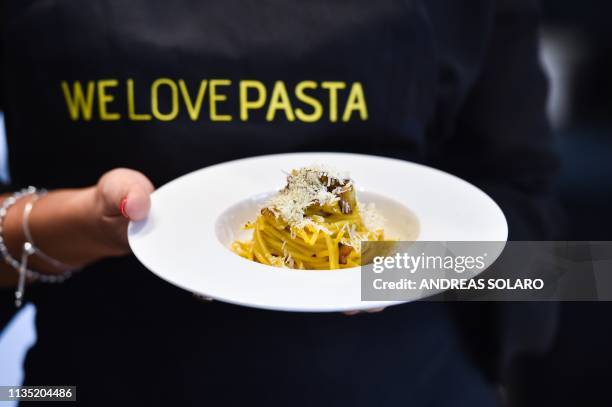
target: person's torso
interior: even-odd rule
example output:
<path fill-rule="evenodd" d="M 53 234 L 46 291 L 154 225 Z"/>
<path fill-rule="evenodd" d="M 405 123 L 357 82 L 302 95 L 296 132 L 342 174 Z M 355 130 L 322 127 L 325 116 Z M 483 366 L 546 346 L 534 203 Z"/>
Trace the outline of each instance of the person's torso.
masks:
<path fill-rule="evenodd" d="M 254 155 L 298 151 L 354 151 L 426 162 L 429 149 L 447 135 L 447 128 L 478 73 L 485 50 L 492 12 L 491 2 L 418 1 L 323 1 L 301 2 L 265 1 L 101 1 L 6 1 L 2 41 L 3 50 L 2 99 L 8 130 L 11 175 L 16 185 L 29 184 L 50 188 L 92 185 L 104 171 L 120 166 L 135 168 L 150 177 L 157 186 L 187 172 L 221 161 Z M 437 369 L 456 357 L 457 339 L 443 306 L 410 305 L 371 316 L 281 314 L 248 310 L 221 304 L 203 304 L 147 273 L 133 258 L 101 262 L 60 287 L 33 289 L 34 300 L 39 306 L 39 343 L 29 355 L 29 383 L 53 373 L 53 361 L 66 367 L 55 371 L 59 380 L 80 377 L 110 382 L 112 370 L 121 381 L 140 374 L 135 383 L 169 383 L 183 397 L 202 391 L 228 394 L 231 399 L 248 399 L 248 391 L 288 398 L 286 402 L 307 404 L 323 395 L 331 405 L 348 400 L 367 404 L 374 394 L 380 400 L 435 398 L 433 393 L 423 397 L 424 376 L 435 381 Z M 71 352 L 67 358 L 49 356 L 58 346 Z M 266 382 L 286 390 L 263 391 Z M 370 381 L 374 386 L 355 393 L 355 388 Z M 359 368 L 379 377 L 367 379 Z M 390 391 L 390 383 L 407 385 Z M 292 393 L 297 383 L 301 383 L 301 393 Z"/>
<path fill-rule="evenodd" d="M 457 106 L 477 74 L 484 52 L 492 8 L 489 1 L 469 5 L 480 12 L 472 13 L 466 6 L 444 1 L 261 2 L 217 1 L 135 2 L 107 1 L 7 1 L 5 14 L 2 91 L 10 141 L 11 170 L 14 181 L 54 187 L 92 184 L 104 170 L 123 165 L 141 170 L 159 184 L 197 168 L 238 157 L 302 150 L 357 151 L 421 160 L 427 160 L 427 132 L 440 114 L 438 101 Z M 54 168 L 42 175 L 38 167 Z"/>

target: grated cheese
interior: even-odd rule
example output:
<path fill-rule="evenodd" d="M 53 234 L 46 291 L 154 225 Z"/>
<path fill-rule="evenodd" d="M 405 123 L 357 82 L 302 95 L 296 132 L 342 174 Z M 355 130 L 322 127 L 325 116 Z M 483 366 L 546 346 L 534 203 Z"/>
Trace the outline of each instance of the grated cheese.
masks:
<path fill-rule="evenodd" d="M 290 225 L 297 227 L 303 227 L 307 225 L 317 225 L 310 219 L 306 219 L 304 215 L 307 208 L 314 204 L 318 204 L 322 206 L 329 204 L 333 204 L 341 199 L 337 193 L 343 188 L 347 188 L 350 184 L 350 180 L 347 174 L 336 170 L 334 168 L 320 165 L 313 165 L 313 166 L 301 168 L 293 171 L 287 176 L 287 186 L 267 202 L 265 207 L 269 209 L 278 217 L 280 217 Z M 332 191 L 328 191 L 328 187 L 332 185 L 333 179 L 344 186 L 338 187 Z M 321 181 L 321 177 L 326 177 L 327 181 L 325 184 Z"/>

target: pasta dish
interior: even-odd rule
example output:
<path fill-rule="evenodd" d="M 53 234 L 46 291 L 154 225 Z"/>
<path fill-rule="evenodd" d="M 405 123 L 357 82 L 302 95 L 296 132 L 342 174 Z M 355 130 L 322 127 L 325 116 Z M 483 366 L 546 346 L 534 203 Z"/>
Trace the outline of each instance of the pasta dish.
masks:
<path fill-rule="evenodd" d="M 235 241 L 231 247 L 234 252 L 245 258 L 268 265 L 299 269 L 336 269 L 353 267 L 361 265 L 361 256 L 360 249 L 362 241 L 384 241 L 383 219 L 376 211 L 373 204 L 363 205 L 357 201 L 353 182 L 348 176 L 330 168 L 317 166 L 294 169 L 287 177 L 287 185 L 264 205 L 255 221 L 247 223 L 244 227 L 254 232 L 249 241 Z"/>

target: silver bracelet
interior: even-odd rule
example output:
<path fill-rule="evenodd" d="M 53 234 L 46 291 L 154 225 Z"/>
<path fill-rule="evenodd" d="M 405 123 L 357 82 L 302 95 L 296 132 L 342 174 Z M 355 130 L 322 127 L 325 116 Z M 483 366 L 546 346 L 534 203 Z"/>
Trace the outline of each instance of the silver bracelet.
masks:
<path fill-rule="evenodd" d="M 48 255 L 38 248 L 35 243 L 29 228 L 29 218 L 34 204 L 38 199 L 46 194 L 46 190 L 42 190 L 34 194 L 32 200 L 26 203 L 24 207 L 22 221 L 22 228 L 25 239 L 24 247 L 27 251 L 40 257 L 55 268 L 64 273 L 63 275 L 73 272 L 75 268 L 60 261 Z"/>
<path fill-rule="evenodd" d="M 33 242 L 28 223 L 30 213 L 32 209 L 33 202 L 46 193 L 44 190 L 39 190 L 31 186 L 14 193 L 3 201 L 0 207 L 0 252 L 5 262 L 11 266 L 19 272 L 19 278 L 17 288 L 15 292 L 15 303 L 17 307 L 20 307 L 23 301 L 26 279 L 48 283 L 61 283 L 70 277 L 74 270 L 63 263 L 56 260 L 45 254 L 36 247 Z M 4 221 L 9 209 L 20 199 L 28 196 L 34 196 L 33 201 L 27 203 L 24 209 L 24 216 L 22 222 L 22 226 L 26 240 L 23 246 L 21 262 L 17 261 L 10 253 L 4 241 Z M 28 257 L 34 254 L 38 254 L 45 260 L 50 262 L 53 266 L 63 271 L 63 273 L 56 275 L 41 273 L 27 268 Z"/>

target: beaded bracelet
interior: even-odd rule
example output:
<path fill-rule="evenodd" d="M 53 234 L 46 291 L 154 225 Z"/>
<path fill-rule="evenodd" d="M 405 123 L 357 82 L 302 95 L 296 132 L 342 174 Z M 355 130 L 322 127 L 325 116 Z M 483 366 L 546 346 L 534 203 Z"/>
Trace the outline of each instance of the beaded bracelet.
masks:
<path fill-rule="evenodd" d="M 73 270 L 63 263 L 50 257 L 44 253 L 34 245 L 28 225 L 29 215 L 32 209 L 32 203 L 47 192 L 30 186 L 12 194 L 12 195 L 4 200 L 0 206 L 0 252 L 5 262 L 11 266 L 19 272 L 19 279 L 17 288 L 15 294 L 15 302 L 17 307 L 21 307 L 25 288 L 25 282 L 26 278 L 34 281 L 39 281 L 45 283 L 60 283 L 72 276 Z M 29 202 L 24 208 L 24 214 L 22 225 L 26 240 L 23 246 L 21 262 L 15 259 L 10 253 L 4 241 L 4 222 L 9 209 L 20 199 L 28 196 L 34 196 L 33 201 Z M 55 275 L 42 273 L 27 268 L 27 263 L 28 257 L 37 253 L 45 260 L 49 262 L 57 268 L 62 269 L 64 273 Z"/>

